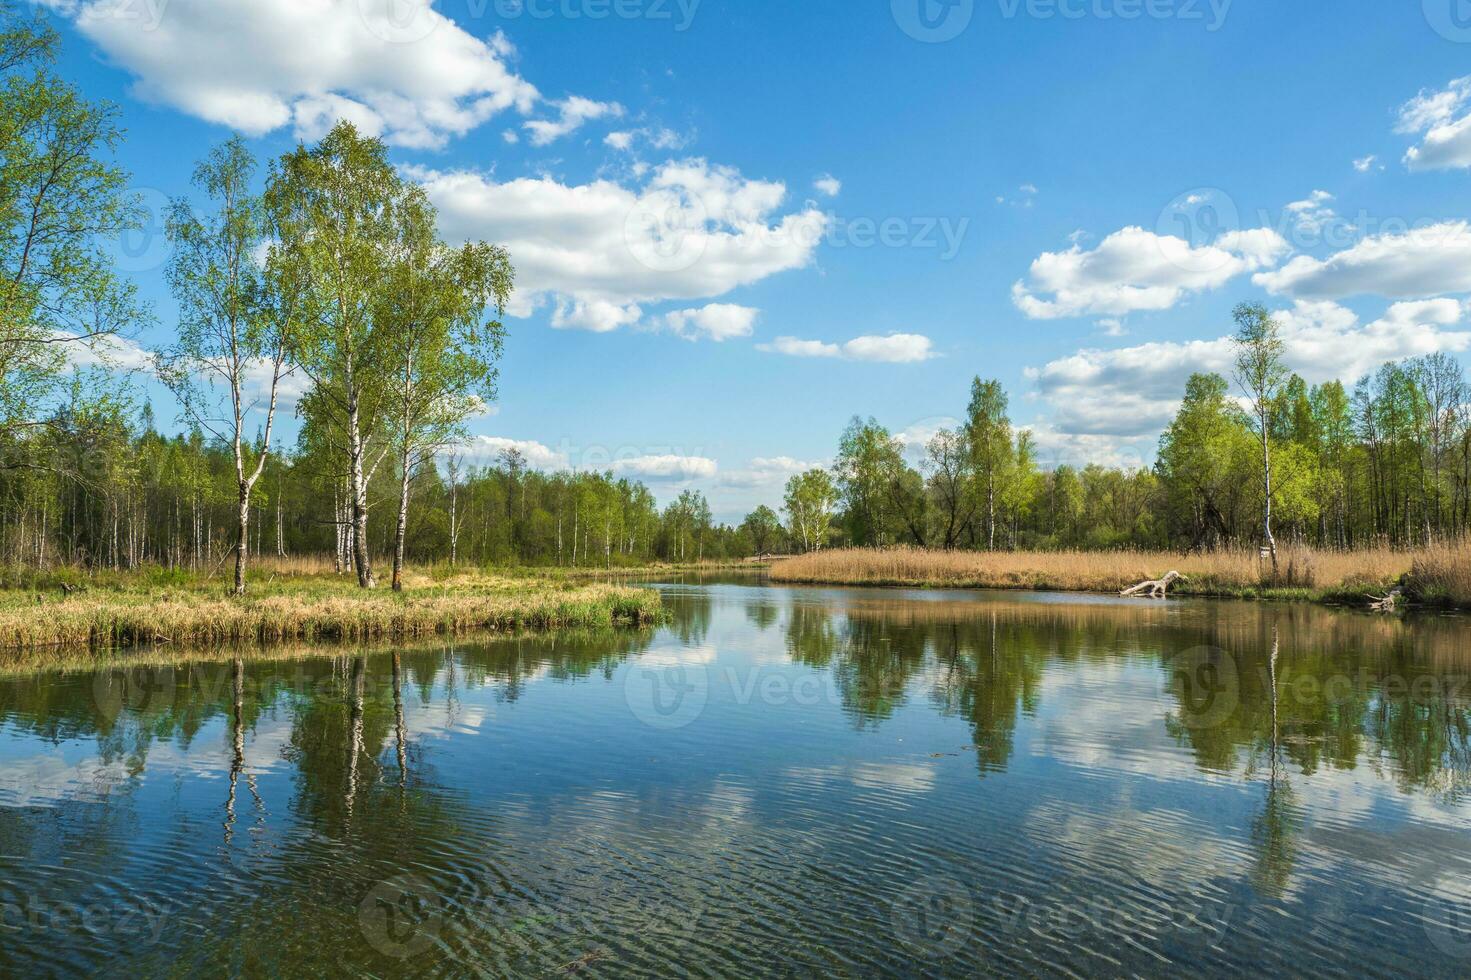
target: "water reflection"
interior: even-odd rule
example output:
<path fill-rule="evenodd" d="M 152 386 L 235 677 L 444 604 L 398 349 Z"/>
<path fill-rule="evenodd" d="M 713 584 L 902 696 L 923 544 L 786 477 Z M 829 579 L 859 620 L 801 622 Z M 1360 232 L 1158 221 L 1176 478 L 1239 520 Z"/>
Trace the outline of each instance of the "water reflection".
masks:
<path fill-rule="evenodd" d="M 10 664 L 0 683 L 0 972 L 194 970 L 291 973 L 664 972 L 673 960 L 696 972 L 961 972 L 978 969 L 1238 972 L 1242 970 L 1461 972 L 1471 836 L 1467 622 L 1452 618 L 1396 619 L 1289 606 L 683 584 L 665 590 L 674 621 L 661 631 L 530 637 L 487 643 L 178 658 L 146 653 L 104 667 Z M 654 717 L 639 698 L 646 683 L 657 697 L 701 696 Z M 92 909 L 91 928 L 57 910 Z"/>

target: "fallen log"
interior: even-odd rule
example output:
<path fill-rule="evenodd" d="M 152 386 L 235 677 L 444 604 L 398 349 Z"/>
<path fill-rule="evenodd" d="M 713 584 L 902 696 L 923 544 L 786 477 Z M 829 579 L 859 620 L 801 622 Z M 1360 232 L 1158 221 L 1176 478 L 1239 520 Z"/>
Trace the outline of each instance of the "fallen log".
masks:
<path fill-rule="evenodd" d="M 1403 594 L 1402 589 L 1394 588 L 1388 592 L 1385 596 L 1377 598 L 1371 598 L 1370 609 L 1379 612 L 1394 612 L 1398 607 L 1398 603 Z"/>
<path fill-rule="evenodd" d="M 1134 597 L 1141 596 L 1159 599 L 1164 599 L 1171 584 L 1176 581 L 1188 581 L 1188 579 L 1177 571 L 1171 570 L 1163 578 L 1156 580 L 1147 580 L 1133 587 L 1121 591 L 1120 595 Z"/>

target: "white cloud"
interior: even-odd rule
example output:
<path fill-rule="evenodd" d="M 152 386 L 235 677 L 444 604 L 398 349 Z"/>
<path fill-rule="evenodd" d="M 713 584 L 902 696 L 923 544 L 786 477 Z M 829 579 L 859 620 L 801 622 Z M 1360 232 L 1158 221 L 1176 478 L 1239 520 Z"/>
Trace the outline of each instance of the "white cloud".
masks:
<path fill-rule="evenodd" d="M 1103 318 L 1097 321 L 1097 325 L 1100 330 L 1105 336 L 1114 337 L 1118 337 L 1125 336 L 1128 331 L 1123 321 L 1119 318 Z"/>
<path fill-rule="evenodd" d="M 117 0 L 82 0 L 64 7 L 79 31 L 93 41 L 109 60 L 134 75 L 136 95 L 256 136 L 292 124 L 300 138 L 314 139 L 340 115 L 353 120 L 369 133 L 406 147 L 437 147 L 509 108 L 528 113 L 538 98 L 537 90 L 508 67 L 515 51 L 501 34 L 486 41 L 469 34 L 428 4 L 414 5 L 414 16 L 405 22 L 394 0 L 174 0 L 166 5 L 139 5 L 140 16 L 120 16 Z"/>
<path fill-rule="evenodd" d="M 1375 155 L 1371 154 L 1362 158 L 1358 158 L 1353 161 L 1353 166 L 1356 171 L 1362 173 L 1366 173 L 1375 168 L 1379 158 Z M 1381 164 L 1378 169 L 1384 169 Z"/>
<path fill-rule="evenodd" d="M 652 481 L 677 482 L 711 478 L 716 475 L 718 468 L 716 461 L 707 457 L 666 454 L 662 455 L 648 455 L 614 460 L 610 468 L 617 475 Z"/>
<path fill-rule="evenodd" d="M 555 329 L 581 329 L 599 333 L 609 332 L 637 323 L 642 315 L 641 308 L 635 304 L 622 305 L 605 300 L 580 301 L 559 297 L 552 311 L 551 324 Z"/>
<path fill-rule="evenodd" d="M 1112 350 L 1085 349 L 1026 372 L 1049 407 L 1048 419 L 1059 436 L 1143 437 L 1161 431 L 1177 411 L 1186 380 L 1191 373 L 1213 371 L 1229 378 L 1235 352 L 1229 336 L 1184 342 L 1156 342 Z M 1338 378 L 1350 383 L 1385 362 L 1440 351 L 1460 352 L 1471 348 L 1471 332 L 1447 329 L 1464 321 L 1467 306 L 1453 299 L 1393 303 L 1381 318 L 1362 326 L 1354 312 L 1331 302 L 1302 302 L 1273 314 L 1282 327 L 1288 365 L 1312 384 Z"/>
<path fill-rule="evenodd" d="M 1370 236 L 1324 260 L 1301 254 L 1279 269 L 1257 273 L 1252 282 L 1272 292 L 1304 299 L 1336 299 L 1359 294 L 1376 294 L 1399 300 L 1471 291 L 1471 225 L 1464 221 L 1453 221 L 1399 233 Z"/>
<path fill-rule="evenodd" d="M 702 308 L 670 312 L 665 317 L 665 323 L 672 332 L 691 341 L 702 337 L 718 342 L 751 335 L 760 311 L 753 308 L 731 304 L 710 304 Z"/>
<path fill-rule="evenodd" d="M 1298 229 L 1311 235 L 1320 235 L 1323 230 L 1336 223 L 1339 219 L 1331 204 L 1335 198 L 1332 194 L 1322 190 L 1315 190 L 1305 199 L 1288 203 L 1285 208 Z"/>
<path fill-rule="evenodd" d="M 751 459 L 744 469 L 721 472 L 719 483 L 721 487 L 752 490 L 763 489 L 775 492 L 783 488 L 789 478 L 814 469 L 826 468 L 827 463 L 822 461 L 804 461 L 786 456 L 772 457 L 759 457 Z"/>
<path fill-rule="evenodd" d="M 554 104 L 559 113 L 557 118 L 552 120 L 531 120 L 522 125 L 530 134 L 531 143 L 535 146 L 545 146 L 575 131 L 588 122 L 603 118 L 620 118 L 624 113 L 623 107 L 615 102 L 604 103 L 577 96 L 573 96 Z"/>
<path fill-rule="evenodd" d="M 787 336 L 782 336 L 769 343 L 757 344 L 759 350 L 797 357 L 840 357 L 842 353 L 841 346 L 814 340 L 805 340 Z"/>
<path fill-rule="evenodd" d="M 816 190 L 829 197 L 837 197 L 842 191 L 842 182 L 830 174 L 823 174 L 815 179 L 813 185 Z"/>
<path fill-rule="evenodd" d="M 1268 228 L 1229 232 L 1218 237 L 1213 244 L 1195 247 L 1175 236 L 1159 235 L 1139 227 L 1127 227 L 1108 236 L 1094 250 L 1085 250 L 1076 241 L 1068 251 L 1042 254 L 1031 264 L 1028 282 L 1017 281 L 1012 288 L 1013 303 L 1030 318 L 1045 319 L 1086 315 L 1120 316 L 1135 311 L 1168 310 L 1190 294 L 1218 287 L 1236 276 L 1271 265 L 1290 249 L 1278 233 Z"/>
<path fill-rule="evenodd" d="M 1403 134 L 1422 135 L 1422 143 L 1407 150 L 1404 160 L 1410 171 L 1471 168 L 1471 112 L 1464 111 L 1471 100 L 1471 76 L 1453 80 L 1442 90 L 1424 90 L 1400 108 L 1396 131 Z"/>
<path fill-rule="evenodd" d="M 913 363 L 927 360 L 935 356 L 930 338 L 922 335 L 905 333 L 895 333 L 885 336 L 861 336 L 843 344 L 843 356 L 853 360 L 870 361 L 888 363 Z"/>
<path fill-rule="evenodd" d="M 692 137 L 681 134 L 668 128 L 655 128 L 646 127 L 630 130 L 622 130 L 609 133 L 604 140 L 605 145 L 620 151 L 630 151 L 636 142 L 643 141 L 650 148 L 661 151 L 674 151 L 682 149 L 692 141 Z"/>
<path fill-rule="evenodd" d="M 528 465 L 540 470 L 551 471 L 568 469 L 570 464 L 567 454 L 552 449 L 539 442 L 481 435 L 472 437 L 453 450 L 469 462 L 481 465 L 494 464 L 501 452 L 512 449 L 520 451 Z"/>
<path fill-rule="evenodd" d="M 151 371 L 153 367 L 153 354 L 132 339 L 116 335 L 105 335 L 85 340 L 78 340 L 74 335 L 58 332 L 53 336 L 67 339 L 60 345 L 70 365 L 81 369 L 96 368 L 126 372 Z"/>
<path fill-rule="evenodd" d="M 829 219 L 814 207 L 782 214 L 779 210 L 787 193 L 783 183 L 746 179 L 734 170 L 697 159 L 667 162 L 649 173 L 639 187 L 606 180 L 573 186 L 545 177 L 498 182 L 486 174 L 464 171 L 441 172 L 413 169 L 439 211 L 442 233 L 451 240 L 485 239 L 507 246 L 516 263 L 517 287 L 511 314 L 524 317 L 547 299 L 566 303 L 562 324 L 604 329 L 636 321 L 632 306 L 639 303 L 716 298 L 731 290 L 810 263 Z"/>
<path fill-rule="evenodd" d="M 919 334 L 894 333 L 884 336 L 870 335 L 857 337 L 842 344 L 829 343 L 786 336 L 778 337 L 773 342 L 756 345 L 759 350 L 798 357 L 842 358 L 850 360 L 889 363 L 913 363 L 927 360 L 936 356 L 929 338 Z"/>

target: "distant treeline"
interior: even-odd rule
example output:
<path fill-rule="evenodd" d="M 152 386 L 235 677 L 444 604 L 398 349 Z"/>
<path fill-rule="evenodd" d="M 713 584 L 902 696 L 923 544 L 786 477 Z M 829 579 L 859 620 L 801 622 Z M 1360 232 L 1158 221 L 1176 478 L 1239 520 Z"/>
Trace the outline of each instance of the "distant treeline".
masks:
<path fill-rule="evenodd" d="M 1000 382 L 976 380 L 964 422 L 931 438 L 918 468 L 905 461 L 904 445 L 873 419 L 854 418 L 843 434 L 832 475 L 816 470 L 789 486 L 786 523 L 797 547 L 825 544 L 879 545 L 908 543 L 940 548 L 1136 548 L 1204 549 L 1261 544 L 1265 490 L 1258 416 L 1242 404 L 1254 402 L 1216 373 L 1190 376 L 1179 412 L 1160 440 L 1155 466 L 1128 471 L 1095 465 L 1040 470 L 1031 433 L 1013 428 Z M 1462 366 L 1449 355 L 1435 354 L 1384 366 L 1349 389 L 1337 381 L 1310 386 L 1294 373 L 1272 387 L 1264 403 L 1270 453 L 1272 522 L 1277 540 L 1349 549 L 1375 544 L 1413 545 L 1471 530 L 1471 398 Z M 803 533 L 817 512 L 818 533 Z"/>
<path fill-rule="evenodd" d="M 0 437 L 0 462 L 36 461 L 36 465 L 0 465 L 0 562 L 31 566 L 63 563 L 124 570 L 146 564 L 208 571 L 229 557 L 236 541 L 238 496 L 231 448 L 200 433 L 167 436 L 155 430 L 150 410 L 134 411 L 122 395 L 83 398 L 22 438 Z M 697 561 L 746 556 L 756 549 L 749 532 L 714 523 L 705 495 L 688 489 L 662 510 L 645 484 L 598 473 L 543 473 L 530 468 L 513 449 L 490 463 L 474 465 L 452 455 L 414 471 L 405 555 L 413 563 L 454 562 L 462 565 L 525 564 L 604 567 L 656 561 Z M 333 453 L 272 452 L 251 499 L 249 553 L 262 556 L 335 555 L 342 571 L 352 570 L 347 486 Z M 385 521 L 369 525 L 369 552 L 390 553 L 396 527 Z M 382 503 L 397 503 L 397 481 L 384 480 Z"/>

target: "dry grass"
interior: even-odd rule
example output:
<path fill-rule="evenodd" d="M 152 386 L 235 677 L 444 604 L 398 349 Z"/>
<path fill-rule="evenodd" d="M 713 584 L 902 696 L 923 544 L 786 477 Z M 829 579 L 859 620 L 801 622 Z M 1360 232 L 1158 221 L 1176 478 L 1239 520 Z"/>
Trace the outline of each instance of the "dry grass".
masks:
<path fill-rule="evenodd" d="M 655 621 L 660 615 L 660 599 L 653 591 L 592 583 L 540 583 L 470 572 L 432 576 L 421 571 L 407 574 L 405 592 L 359 590 L 351 578 L 297 573 L 283 577 L 254 582 L 245 599 L 230 598 L 218 578 L 161 582 L 147 574 L 89 582 L 81 591 L 65 597 L 59 589 L 0 589 L 0 649 L 70 646 L 100 649 L 162 643 L 186 646 L 254 642 L 371 640 L 453 635 L 474 631 L 630 625 Z"/>
<path fill-rule="evenodd" d="M 1358 595 L 1388 588 L 1410 569 L 1419 553 L 1386 549 L 1340 552 L 1285 548 L 1279 554 L 1279 573 L 1274 579 L 1269 564 L 1260 560 L 1256 552 L 1231 551 L 1187 556 L 1164 552 L 944 552 L 910 548 L 856 549 L 820 552 L 778 562 L 772 568 L 770 578 L 776 582 L 1016 589 L 1092 592 L 1114 592 L 1176 569 L 1189 579 L 1172 590 L 1184 594 L 1231 596 L 1332 597 Z"/>
<path fill-rule="evenodd" d="M 1428 547 L 1415 556 L 1411 578 L 1413 590 L 1422 599 L 1463 608 L 1471 608 L 1471 538 L 1462 538 L 1456 541 L 1440 543 Z"/>

